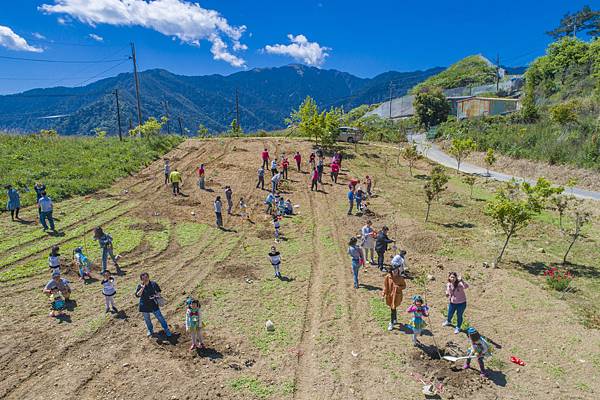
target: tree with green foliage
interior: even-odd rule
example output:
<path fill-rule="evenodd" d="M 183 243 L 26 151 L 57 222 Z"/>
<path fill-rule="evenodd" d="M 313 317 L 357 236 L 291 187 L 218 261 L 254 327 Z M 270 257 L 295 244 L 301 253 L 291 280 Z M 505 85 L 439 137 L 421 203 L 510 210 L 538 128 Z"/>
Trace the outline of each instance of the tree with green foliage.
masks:
<path fill-rule="evenodd" d="M 129 136 L 138 136 L 144 138 L 151 138 L 155 137 L 159 135 L 163 126 L 167 122 L 167 118 L 163 116 L 159 122 L 155 117 L 151 117 L 142 124 L 129 131 Z"/>
<path fill-rule="evenodd" d="M 438 74 L 431 77 L 417 85 L 410 91 L 414 94 L 419 93 L 424 88 L 431 87 L 435 87 L 443 89 L 448 89 L 460 87 L 476 86 L 494 83 L 496 79 L 496 69 L 488 64 L 481 56 L 473 55 L 465 58 L 457 62 Z"/>
<path fill-rule="evenodd" d="M 417 149 L 416 143 L 412 143 L 403 148 L 402 152 L 401 153 L 403 158 L 407 161 L 409 168 L 409 172 L 411 177 L 413 176 L 412 169 L 416 163 L 421 157 Z"/>
<path fill-rule="evenodd" d="M 443 92 L 438 88 L 424 88 L 415 95 L 414 103 L 415 113 L 418 123 L 427 130 L 431 127 L 439 124 L 447 120 L 450 110 L 450 106 Z"/>
<path fill-rule="evenodd" d="M 231 121 L 230 126 L 230 128 L 227 133 L 231 136 L 236 137 L 240 137 L 243 133 L 243 131 L 240 125 L 235 118 Z"/>
<path fill-rule="evenodd" d="M 207 127 L 201 123 L 200 123 L 197 130 L 197 136 L 201 138 L 207 138 L 209 135 L 209 131 Z"/>
<path fill-rule="evenodd" d="M 486 165 L 486 175 L 489 176 L 490 174 L 490 169 L 492 168 L 496 161 L 496 157 L 493 149 L 492 148 L 488 148 L 485 156 L 484 161 Z"/>
<path fill-rule="evenodd" d="M 496 260 L 497 264 L 501 261 L 507 246 L 511 238 L 519 231 L 526 227 L 534 216 L 539 215 L 543 209 L 546 201 L 557 190 L 552 188 L 549 182 L 543 178 L 539 178 L 537 184 L 532 186 L 526 182 L 520 184 L 514 180 L 507 183 L 505 187 L 500 189 L 492 199 L 488 200 L 484 210 L 485 214 L 492 218 L 494 224 L 505 234 L 505 239 L 504 244 Z"/>
<path fill-rule="evenodd" d="M 457 171 L 460 172 L 460 166 L 462 161 L 469 155 L 476 150 L 477 146 L 475 142 L 470 138 L 462 138 L 456 137 L 452 139 L 452 142 L 448 152 L 451 155 L 456 159 L 457 163 Z"/>
<path fill-rule="evenodd" d="M 327 112 L 321 112 L 320 120 L 323 126 L 321 136 L 323 146 L 328 147 L 332 146 L 335 142 L 339 134 L 340 122 L 342 118 L 343 113 L 341 109 L 333 107 Z"/>
<path fill-rule="evenodd" d="M 427 209 L 425 218 L 425 222 L 428 222 L 430 212 L 430 208 L 433 201 L 446 189 L 446 185 L 449 179 L 444 170 L 442 166 L 435 166 L 432 171 L 427 182 L 424 186 L 425 200 L 427 205 Z"/>
<path fill-rule="evenodd" d="M 600 11 L 591 9 L 587 4 L 579 11 L 572 14 L 570 13 L 565 14 L 561 20 L 559 26 L 551 31 L 547 32 L 547 34 L 555 39 L 559 39 L 563 37 L 571 35 L 575 38 L 579 32 L 584 32 L 592 37 L 596 37 L 600 36 Z"/>
<path fill-rule="evenodd" d="M 563 218 L 566 211 L 574 198 L 573 196 L 568 196 L 561 193 L 558 193 L 550 198 L 550 202 L 552 209 L 558 212 L 559 220 L 559 226 L 562 232 L 563 230 Z"/>
<path fill-rule="evenodd" d="M 591 218 L 591 213 L 583 208 L 583 203 L 579 200 L 573 211 L 573 228 L 567 233 L 571 240 L 563 258 L 563 264 L 565 264 L 568 256 L 573 246 L 578 238 L 582 236 L 582 230 L 583 226 L 590 222 Z"/>
<path fill-rule="evenodd" d="M 463 178 L 463 182 L 469 186 L 470 190 L 470 199 L 474 198 L 473 197 L 473 189 L 475 182 L 476 184 L 476 180 L 475 176 L 471 175 L 465 175 Z"/>
<path fill-rule="evenodd" d="M 318 107 L 316 102 L 312 97 L 307 96 L 298 109 L 293 111 L 290 116 L 286 121 L 290 125 L 297 127 L 301 135 L 310 138 L 314 138 L 316 146 L 318 144 L 322 132 L 322 125 L 320 121 L 320 115 L 318 111 Z"/>
<path fill-rule="evenodd" d="M 104 130 L 100 128 L 95 128 L 95 133 L 96 137 L 100 139 L 104 139 L 107 135 L 107 132 Z"/>

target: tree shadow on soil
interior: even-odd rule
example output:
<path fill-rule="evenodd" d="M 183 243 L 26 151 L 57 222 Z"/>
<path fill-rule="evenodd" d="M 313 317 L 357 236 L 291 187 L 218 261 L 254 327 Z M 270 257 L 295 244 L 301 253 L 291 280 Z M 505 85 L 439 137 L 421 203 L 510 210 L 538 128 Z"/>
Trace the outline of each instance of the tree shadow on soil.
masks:
<path fill-rule="evenodd" d="M 204 357 L 208 358 L 212 360 L 221 359 L 223 358 L 223 354 L 215 349 L 206 347 L 207 348 L 201 349 L 196 349 L 196 352 L 199 357 Z"/>
<path fill-rule="evenodd" d="M 600 278 L 600 269 L 595 268 L 591 266 L 580 264 L 573 264 L 568 262 L 560 266 L 565 269 L 575 276 L 579 277 L 596 278 Z M 546 263 L 539 261 L 524 263 L 517 260 L 512 261 L 522 269 L 533 275 L 542 275 L 547 268 L 549 267 Z"/>

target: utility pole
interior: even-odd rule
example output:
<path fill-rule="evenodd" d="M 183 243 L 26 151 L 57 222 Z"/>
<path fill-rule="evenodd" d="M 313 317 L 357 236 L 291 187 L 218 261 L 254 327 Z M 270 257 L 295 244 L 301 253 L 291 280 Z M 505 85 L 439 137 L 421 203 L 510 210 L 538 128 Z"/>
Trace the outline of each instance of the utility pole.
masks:
<path fill-rule="evenodd" d="M 390 81 L 389 90 L 389 118 L 391 121 L 392 117 L 392 97 L 393 83 L 394 82 Z"/>
<path fill-rule="evenodd" d="M 239 104 L 239 93 L 237 87 L 236 89 L 236 123 L 238 130 L 241 126 L 240 123 Z"/>
<path fill-rule="evenodd" d="M 165 114 L 167 121 L 166 119 L 167 134 L 171 135 L 170 134 L 170 129 L 169 116 L 168 101 L 165 99 L 163 102 L 163 104 L 165 108 Z"/>
<path fill-rule="evenodd" d="M 137 101 L 138 123 L 139 126 L 141 126 L 142 122 L 141 99 L 140 101 L 140 89 L 136 57 L 135 46 L 133 42 L 131 44 L 131 58 L 133 63 L 136 94 Z"/>
<path fill-rule="evenodd" d="M 497 53 L 496 64 L 496 92 L 497 94 L 499 90 L 500 74 L 500 58 L 499 53 Z"/>
<path fill-rule="evenodd" d="M 182 120 L 180 115 L 179 117 L 178 115 L 178 119 L 180 135 L 183 136 Z"/>
<path fill-rule="evenodd" d="M 118 132 L 120 141 L 122 141 L 122 133 L 121 120 L 119 102 L 118 89 L 115 89 L 114 94 L 115 94 L 116 102 L 117 116 L 118 128 Z"/>

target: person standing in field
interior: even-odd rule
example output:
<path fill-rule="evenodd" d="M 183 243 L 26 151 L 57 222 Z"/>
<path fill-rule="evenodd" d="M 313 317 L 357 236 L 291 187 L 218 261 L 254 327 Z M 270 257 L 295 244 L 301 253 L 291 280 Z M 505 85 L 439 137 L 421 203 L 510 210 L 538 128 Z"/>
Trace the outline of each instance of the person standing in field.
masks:
<path fill-rule="evenodd" d="M 272 177 L 278 172 L 277 169 L 277 160 L 274 158 L 271 162 L 270 171 L 271 169 Z"/>
<path fill-rule="evenodd" d="M 231 215 L 231 211 L 233 207 L 232 194 L 233 193 L 231 188 L 230 186 L 226 186 L 225 189 L 225 194 L 228 205 L 228 207 L 227 211 L 228 215 Z"/>
<path fill-rule="evenodd" d="M 112 313 L 117 313 L 118 311 L 115 305 L 114 298 L 116 294 L 115 284 L 114 283 L 114 279 L 111 275 L 110 271 L 106 270 L 103 274 L 103 279 L 101 282 L 103 288 L 102 293 L 105 298 L 105 313 L 114 312 Z"/>
<path fill-rule="evenodd" d="M 61 262 L 60 260 L 59 245 L 56 245 L 52 246 L 51 251 L 48 258 L 48 264 L 52 275 L 53 274 L 57 272 L 60 273 Z"/>
<path fill-rule="evenodd" d="M 362 213 L 362 202 L 364 199 L 364 193 L 360 187 L 359 187 L 355 194 L 355 198 L 357 211 L 358 213 Z"/>
<path fill-rule="evenodd" d="M 354 288 L 358 289 L 359 285 L 358 276 L 359 270 L 362 263 L 362 252 L 358 246 L 356 237 L 352 237 L 349 242 L 349 246 L 347 252 L 352 260 L 352 265 L 351 263 L 352 268 L 354 284 Z"/>
<path fill-rule="evenodd" d="M 264 148 L 264 149 L 261 154 L 262 163 L 262 167 L 265 168 L 266 168 L 269 166 L 269 162 L 270 158 L 267 148 Z"/>
<path fill-rule="evenodd" d="M 204 164 L 200 164 L 200 165 L 197 170 L 198 178 L 199 176 L 198 185 L 201 190 L 203 190 L 205 189 L 205 171 Z"/>
<path fill-rule="evenodd" d="M 289 162 L 287 157 L 284 157 L 281 162 L 282 171 L 283 179 L 288 179 L 288 174 Z"/>
<path fill-rule="evenodd" d="M 322 156 L 320 156 L 318 161 L 317 166 L 319 182 L 320 183 L 322 184 L 322 178 L 324 167 L 324 160 Z"/>
<path fill-rule="evenodd" d="M 264 186 L 265 170 L 263 166 L 261 166 L 257 171 L 257 175 L 258 181 L 256 187 L 257 188 L 261 187 L 262 190 L 264 190 Z"/>
<path fill-rule="evenodd" d="M 117 261 L 119 257 L 114 255 L 113 243 L 113 239 L 109 234 L 105 233 L 101 227 L 96 227 L 94 230 L 94 240 L 97 240 L 100 247 L 102 251 L 102 264 L 101 275 L 107 270 L 107 266 L 108 256 L 112 260 L 117 272 L 119 275 L 122 273 L 119 265 Z"/>
<path fill-rule="evenodd" d="M 443 326 L 450 326 L 455 313 L 457 314 L 457 323 L 454 332 L 456 334 L 460 333 L 463 321 L 463 317 L 467 304 L 465 289 L 469 288 L 469 285 L 455 272 L 450 272 L 448 275 L 448 281 L 446 285 L 446 296 L 449 302 L 448 305 L 447 319 L 443 322 Z"/>
<path fill-rule="evenodd" d="M 14 223 L 15 220 L 20 220 L 19 214 L 20 208 L 20 197 L 18 191 L 10 185 L 6 185 L 7 192 L 7 196 L 8 200 L 7 205 L 7 209 L 11 214 L 11 219 Z"/>
<path fill-rule="evenodd" d="M 397 309 L 403 299 L 402 292 L 406 287 L 405 279 L 400 274 L 398 269 L 392 267 L 384 279 L 383 290 L 382 295 L 385 299 L 386 303 L 390 308 L 391 313 L 390 322 L 388 326 L 388 331 L 392 331 L 395 324 L 397 324 Z"/>
<path fill-rule="evenodd" d="M 190 333 L 191 339 L 191 343 L 190 352 L 197 348 L 198 349 L 204 349 L 205 347 L 202 337 L 202 323 L 200 303 L 198 300 L 190 298 L 187 303 L 186 315 L 185 322 L 185 326 L 186 330 Z"/>
<path fill-rule="evenodd" d="M 313 168 L 313 171 L 311 175 L 311 191 L 316 190 L 318 191 L 318 170 L 315 168 Z"/>
<path fill-rule="evenodd" d="M 164 304 L 164 301 L 161 295 L 161 290 L 159 286 L 156 282 L 150 280 L 148 273 L 144 272 L 140 276 L 141 283 L 136 287 L 135 295 L 139 300 L 139 310 L 142 314 L 147 328 L 147 336 L 150 337 L 154 335 L 154 330 L 150 315 L 152 313 L 160 323 L 167 337 L 171 337 L 172 335 L 167 323 L 160 310 L 160 305 Z"/>
<path fill-rule="evenodd" d="M 280 172 L 277 172 L 277 170 L 275 167 L 275 175 L 271 178 L 272 188 L 272 193 L 274 193 L 276 192 L 282 176 Z"/>
<path fill-rule="evenodd" d="M 52 217 L 53 211 L 53 204 L 51 198 L 47 196 L 45 190 L 42 195 L 38 201 L 38 204 L 40 212 L 40 222 L 43 227 L 44 231 L 48 231 L 48 223 L 52 232 L 56 232 L 54 222 L 53 215 Z"/>
<path fill-rule="evenodd" d="M 396 242 L 393 240 L 388 238 L 387 234 L 389 230 L 388 226 L 383 226 L 381 230 L 377 235 L 375 249 L 377 253 L 378 257 L 378 266 L 381 271 L 384 271 L 384 262 L 385 258 L 384 257 L 386 252 L 388 248 L 388 244 Z"/>
<path fill-rule="evenodd" d="M 362 227 L 361 231 L 362 241 L 362 247 L 364 251 L 364 259 L 366 260 L 370 254 L 370 264 L 375 265 L 374 257 L 375 247 L 375 239 L 374 235 L 375 231 L 372 227 L 372 221 L 367 219 L 366 225 Z"/>
<path fill-rule="evenodd" d="M 166 185 L 169 183 L 170 171 L 171 173 L 170 160 L 166 158 L 164 160 L 164 169 L 163 167 L 164 173 L 164 184 Z"/>
<path fill-rule="evenodd" d="M 279 251 L 277 251 L 276 247 L 272 245 L 271 250 L 268 254 L 268 257 L 273 267 L 275 273 L 275 277 L 281 279 L 282 277 L 281 272 L 280 274 L 281 260 L 281 255 Z"/>
<path fill-rule="evenodd" d="M 269 192 L 269 193 L 266 198 L 264 204 L 267 205 L 266 211 L 266 214 L 271 214 L 272 211 L 274 207 L 273 206 L 275 202 L 276 198 L 274 193 Z"/>
<path fill-rule="evenodd" d="M 332 163 L 330 167 L 331 169 L 331 178 L 334 183 L 337 183 L 339 172 L 340 169 L 338 164 L 334 162 L 335 163 Z"/>
<path fill-rule="evenodd" d="M 348 192 L 347 196 L 349 204 L 349 209 L 347 214 L 350 215 L 352 215 L 353 208 L 354 202 L 354 190 L 352 189 L 351 188 Z"/>
<path fill-rule="evenodd" d="M 309 163 L 311 166 L 311 170 L 314 170 L 316 166 L 315 157 L 315 153 L 313 152 L 312 151 L 309 157 Z"/>
<path fill-rule="evenodd" d="M 216 224 L 219 229 L 223 229 L 222 210 L 222 206 L 221 197 L 217 196 L 214 202 L 214 208 L 216 220 Z"/>
<path fill-rule="evenodd" d="M 372 195 L 371 188 L 372 190 L 372 181 L 370 177 L 370 176 L 367 175 L 365 181 L 366 179 L 366 191 L 369 197 L 373 196 Z"/>
<path fill-rule="evenodd" d="M 172 187 L 173 195 L 176 196 L 180 194 L 180 187 L 183 183 L 182 177 L 181 173 L 176 169 L 178 168 L 173 168 L 173 170 L 170 174 L 169 179 L 172 185 Z"/>
<path fill-rule="evenodd" d="M 46 191 L 46 187 L 43 183 L 39 182 L 36 182 L 34 186 L 34 190 L 36 193 L 36 204 L 42 196 L 42 193 Z M 38 216 L 41 212 L 41 210 L 38 204 Z"/>
<path fill-rule="evenodd" d="M 296 163 L 298 172 L 301 172 L 301 163 L 302 157 L 298 150 L 293 157 Z"/>

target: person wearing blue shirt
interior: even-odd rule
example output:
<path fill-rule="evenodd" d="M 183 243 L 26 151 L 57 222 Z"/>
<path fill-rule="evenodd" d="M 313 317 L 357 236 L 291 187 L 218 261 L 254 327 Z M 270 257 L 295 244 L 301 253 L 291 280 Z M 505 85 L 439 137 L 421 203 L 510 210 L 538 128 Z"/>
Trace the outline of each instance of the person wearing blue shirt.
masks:
<path fill-rule="evenodd" d="M 352 215 L 353 208 L 354 202 L 354 192 L 353 190 L 349 190 L 348 195 L 349 206 L 348 215 Z"/>
<path fill-rule="evenodd" d="M 20 220 L 19 216 L 20 204 L 20 197 L 18 191 L 10 185 L 6 185 L 7 192 L 7 196 L 8 200 L 7 205 L 7 210 L 9 210 L 11 214 L 11 220 L 15 222 L 15 219 Z"/>
<path fill-rule="evenodd" d="M 51 198 L 47 196 L 45 191 L 41 193 L 42 195 L 38 201 L 39 210 L 40 214 L 40 222 L 44 229 L 44 231 L 48 230 L 48 223 L 51 230 L 55 233 L 55 228 L 54 221 L 52 216 L 53 210 L 53 204 Z"/>
<path fill-rule="evenodd" d="M 275 200 L 275 196 L 273 193 L 269 193 L 264 203 L 267 205 L 266 212 L 268 214 L 270 214 L 273 208 L 273 204 Z"/>

